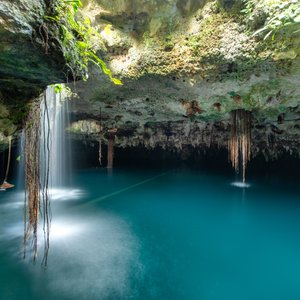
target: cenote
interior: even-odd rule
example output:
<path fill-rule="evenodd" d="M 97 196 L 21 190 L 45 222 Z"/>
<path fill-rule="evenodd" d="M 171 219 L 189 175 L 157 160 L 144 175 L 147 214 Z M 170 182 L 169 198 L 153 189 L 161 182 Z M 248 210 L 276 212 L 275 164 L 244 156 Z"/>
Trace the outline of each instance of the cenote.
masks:
<path fill-rule="evenodd" d="M 232 299 L 297 299 L 300 294 L 298 280 L 300 271 L 299 264 L 300 237 L 298 232 L 300 207 L 299 202 L 299 183 L 272 177 L 256 177 L 251 180 L 251 186 L 245 189 L 232 186 L 233 177 L 187 168 L 165 169 L 135 170 L 124 168 L 117 168 L 109 175 L 106 170 L 94 169 L 82 170 L 74 173 L 74 187 L 66 187 L 53 191 L 52 202 L 53 215 L 50 236 L 50 249 L 47 269 L 41 268 L 39 259 L 34 265 L 30 259 L 23 260 L 20 253 L 23 229 L 23 194 L 16 191 L 7 192 L 1 199 L 1 272 L 1 299 Z"/>
<path fill-rule="evenodd" d="M 83 0 L 25 0 L 19 1 L 1 0 L 0 8 L 0 300 L 95 300 L 163 300 L 167 299 L 206 300 L 300 300 L 300 295 L 300 180 L 300 2 L 293 0 Z"/>

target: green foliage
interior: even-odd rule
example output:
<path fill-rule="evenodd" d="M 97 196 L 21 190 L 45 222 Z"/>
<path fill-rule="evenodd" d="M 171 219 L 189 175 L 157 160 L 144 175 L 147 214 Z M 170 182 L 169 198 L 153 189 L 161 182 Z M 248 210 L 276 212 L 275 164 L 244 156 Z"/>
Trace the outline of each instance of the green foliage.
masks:
<path fill-rule="evenodd" d="M 65 93 L 64 94 L 66 99 L 69 98 L 76 97 L 77 95 L 77 94 L 72 92 L 72 91 L 69 87 L 64 84 L 54 84 L 50 86 L 54 88 L 54 92 L 57 94 Z"/>
<path fill-rule="evenodd" d="M 88 77 L 88 66 L 89 62 L 92 62 L 102 69 L 104 73 L 108 76 L 113 83 L 121 85 L 121 81 L 113 77 L 111 72 L 103 61 L 97 55 L 91 41 L 93 36 L 98 35 L 98 34 L 91 26 L 89 18 L 80 18 L 83 20 L 79 20 L 77 13 L 82 4 L 81 0 L 57 0 L 52 10 L 51 15 L 45 16 L 45 20 L 54 26 L 57 32 L 54 36 L 58 36 L 58 40 L 66 60 L 67 65 L 73 74 L 73 78 L 83 77 L 85 81 Z"/>
<path fill-rule="evenodd" d="M 63 84 L 55 84 L 51 86 L 54 88 L 54 92 L 57 94 L 60 94 L 63 90 Z"/>
<path fill-rule="evenodd" d="M 244 6 L 244 8 L 240 11 L 243 13 L 247 15 L 250 15 L 252 12 L 255 6 L 255 0 L 243 0 Z"/>
<path fill-rule="evenodd" d="M 5 118 L 9 116 L 9 110 L 2 104 L 0 104 L 0 118 Z"/>
<path fill-rule="evenodd" d="M 242 12 L 243 12 L 250 17 L 254 15 L 256 10 L 263 10 L 266 12 L 267 18 L 263 27 L 256 31 L 253 35 L 258 35 L 264 32 L 264 40 L 271 36 L 274 41 L 276 33 L 281 31 L 288 30 L 292 33 L 300 32 L 300 0 L 264 0 L 260 1 L 256 0 L 244 0 L 245 8 Z"/>

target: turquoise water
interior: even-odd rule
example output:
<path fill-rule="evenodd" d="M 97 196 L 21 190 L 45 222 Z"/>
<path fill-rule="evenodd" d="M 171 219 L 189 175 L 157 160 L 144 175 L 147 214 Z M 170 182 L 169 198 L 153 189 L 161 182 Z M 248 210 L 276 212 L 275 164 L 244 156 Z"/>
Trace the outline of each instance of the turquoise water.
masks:
<path fill-rule="evenodd" d="M 53 213 L 49 265 L 46 271 L 37 263 L 22 259 L 23 209 L 23 192 L 11 191 L 0 194 L 0 299 L 28 299 L 32 300 L 55 299 L 165 299 L 240 300 L 247 299 L 285 300 L 300 299 L 300 189 L 298 184 L 272 178 L 258 178 L 249 182 L 251 186 L 244 189 L 232 186 L 232 179 L 222 175 L 206 174 L 202 171 L 182 170 L 163 171 L 115 170 L 109 175 L 106 170 L 90 170 L 76 173 L 74 187 L 53 192 L 52 207 Z"/>

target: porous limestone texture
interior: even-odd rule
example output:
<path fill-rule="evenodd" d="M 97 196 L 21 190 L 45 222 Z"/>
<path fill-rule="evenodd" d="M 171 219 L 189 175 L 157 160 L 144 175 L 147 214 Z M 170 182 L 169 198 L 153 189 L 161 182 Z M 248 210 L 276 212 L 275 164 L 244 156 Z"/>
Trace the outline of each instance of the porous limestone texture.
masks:
<path fill-rule="evenodd" d="M 266 22 L 268 11 L 262 4 L 254 8 L 251 13 L 245 11 L 245 1 L 233 0 L 84 0 L 81 14 L 88 17 L 98 34 L 93 36 L 93 44 L 114 74 L 124 82 L 122 86 L 113 85 L 97 68 L 92 68 L 87 82 L 78 82 L 69 85 L 78 96 L 70 101 L 70 106 L 73 123 L 69 129 L 74 138 L 98 140 L 101 122 L 104 143 L 106 134 L 113 131 L 116 136 L 116 145 L 122 147 L 142 145 L 152 148 L 156 146 L 180 150 L 185 144 L 195 147 L 208 147 L 212 145 L 219 147 L 227 147 L 230 124 L 230 111 L 237 109 L 245 109 L 252 112 L 253 120 L 253 153 L 261 152 L 270 157 L 275 157 L 283 151 L 299 154 L 300 118 L 300 30 L 288 29 L 266 39 L 263 34 L 254 35 Z M 25 17 L 13 18 L 16 29 L 25 37 L 33 27 L 30 20 L 42 18 L 45 5 L 40 0 L 30 7 L 30 1 L 21 1 L 31 12 Z M 0 4 L 0 16 L 10 27 L 9 18 L 14 13 L 9 14 L 2 3 L 9 2 L 5 0 Z M 41 68 L 37 77 L 42 77 L 50 83 L 50 79 L 41 75 L 56 74 Z M 22 6 L 16 2 L 16 15 L 20 14 Z M 19 35 L 5 28 L 5 35 L 11 33 L 13 38 Z M 21 60 L 28 58 L 28 54 L 24 53 Z M 49 58 L 51 63 L 55 61 L 51 54 Z M 6 74 L 13 68 L 8 65 Z M 0 61 L 4 52 L 0 50 Z M 23 73 L 12 69 L 15 74 Z M 28 71 L 29 77 L 34 68 Z M 11 78 L 16 79 L 13 73 Z"/>
<path fill-rule="evenodd" d="M 262 9 L 254 11 L 251 16 L 244 15 L 242 1 L 210 1 L 172 0 L 166 1 L 126 0 L 110 1 L 109 0 L 86 1 L 84 10 L 102 38 L 100 54 L 105 57 L 111 69 L 123 82 L 123 86 L 114 86 L 94 69 L 88 81 L 76 83 L 74 90 L 79 96 L 70 103 L 74 122 L 70 129 L 74 136 L 98 140 L 97 130 L 82 130 L 76 121 L 102 122 L 104 130 L 116 130 L 116 144 L 122 147 L 144 145 L 152 148 L 156 146 L 180 150 L 185 145 L 196 147 L 227 147 L 230 124 L 229 117 L 232 110 L 241 108 L 252 111 L 253 119 L 253 153 L 261 152 L 270 157 L 274 158 L 284 151 L 299 154 L 300 118 L 300 32 L 264 41 L 263 36 L 253 36 L 253 32 L 260 28 L 266 20 L 266 12 Z"/>

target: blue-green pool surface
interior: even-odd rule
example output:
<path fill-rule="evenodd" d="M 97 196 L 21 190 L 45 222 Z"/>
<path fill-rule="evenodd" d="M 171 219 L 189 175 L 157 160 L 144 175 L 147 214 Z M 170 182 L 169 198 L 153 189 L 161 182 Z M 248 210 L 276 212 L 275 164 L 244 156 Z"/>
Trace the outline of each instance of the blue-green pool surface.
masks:
<path fill-rule="evenodd" d="M 23 191 L 17 190 L 0 193 L 0 300 L 64 300 L 105 299 L 211 300 L 300 300 L 300 189 L 298 183 L 262 177 L 250 180 L 248 188 L 240 188 L 232 185 L 233 179 L 225 175 L 187 169 L 167 170 L 143 170 L 116 169 L 110 173 L 103 169 L 93 169 L 78 172 L 73 177 L 74 186 L 52 191 L 52 222 L 48 268 L 42 268 L 40 261 L 43 255 L 43 236 L 39 240 L 39 262 L 33 263 L 30 257 L 22 260 L 23 218 Z"/>

